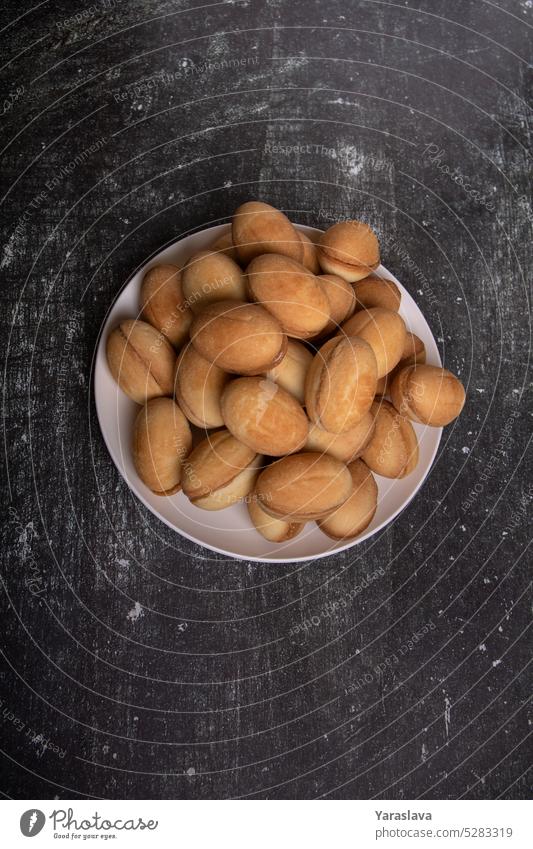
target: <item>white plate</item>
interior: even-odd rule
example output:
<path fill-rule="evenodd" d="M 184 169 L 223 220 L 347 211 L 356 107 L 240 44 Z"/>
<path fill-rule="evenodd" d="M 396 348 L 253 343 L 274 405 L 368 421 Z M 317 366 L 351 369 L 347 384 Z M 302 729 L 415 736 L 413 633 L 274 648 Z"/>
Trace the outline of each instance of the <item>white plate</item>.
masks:
<path fill-rule="evenodd" d="M 139 407 L 119 389 L 108 369 L 105 352 L 108 333 L 122 320 L 139 316 L 139 296 L 142 279 L 148 269 L 162 262 L 182 266 L 193 253 L 206 248 L 221 234 L 229 229 L 227 225 L 219 225 L 185 237 L 156 254 L 127 281 L 110 309 L 101 331 L 96 357 L 94 382 L 96 409 L 102 434 L 114 463 L 132 491 L 160 519 L 184 537 L 217 552 L 241 559 L 277 562 L 290 562 L 321 558 L 335 551 L 343 551 L 370 537 L 394 519 L 415 495 L 428 475 L 439 445 L 442 429 L 414 425 L 419 441 L 419 461 L 415 470 L 403 480 L 392 480 L 375 475 L 379 491 L 378 509 L 371 524 L 361 536 L 349 542 L 334 542 L 322 533 L 314 522 L 309 522 L 299 536 L 285 543 L 276 544 L 266 541 L 258 534 L 249 521 L 246 505 L 241 503 L 221 511 L 206 511 L 192 505 L 182 492 L 170 497 L 156 496 L 144 485 L 137 475 L 132 462 L 130 445 L 133 420 Z M 402 298 L 400 312 L 410 330 L 420 337 L 425 344 L 428 364 L 441 365 L 438 349 L 429 327 L 416 303 L 397 279 L 381 265 L 378 273 L 393 280 L 401 290 Z M 310 235 L 322 232 L 299 224 L 297 228 Z"/>

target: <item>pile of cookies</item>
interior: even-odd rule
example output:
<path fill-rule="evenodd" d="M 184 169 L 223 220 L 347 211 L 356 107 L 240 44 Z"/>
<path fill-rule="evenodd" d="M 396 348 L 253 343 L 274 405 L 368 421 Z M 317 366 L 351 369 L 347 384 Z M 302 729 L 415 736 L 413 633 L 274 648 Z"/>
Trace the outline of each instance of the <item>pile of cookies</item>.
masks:
<path fill-rule="evenodd" d="M 380 263 L 379 241 L 370 226 L 355 220 L 334 224 L 314 243 L 281 212 L 267 204 L 251 200 L 237 209 L 230 230 L 207 249 L 191 256 L 183 268 L 161 264 L 148 270 L 141 287 L 140 319 L 122 321 L 107 338 L 108 367 L 123 391 L 140 406 L 134 426 L 132 448 L 135 467 L 144 484 L 162 497 L 182 490 L 196 507 L 215 511 L 245 500 L 253 526 L 269 541 L 281 542 L 296 536 L 308 521 L 316 521 L 323 532 L 334 539 L 356 538 L 371 522 L 377 507 L 378 488 L 373 474 L 399 479 L 411 473 L 418 461 L 418 440 L 411 422 L 437 427 L 448 424 L 461 412 L 466 396 L 461 382 L 447 370 L 426 364 L 424 343 L 408 329 L 399 313 L 401 294 L 395 283 L 375 273 Z"/>

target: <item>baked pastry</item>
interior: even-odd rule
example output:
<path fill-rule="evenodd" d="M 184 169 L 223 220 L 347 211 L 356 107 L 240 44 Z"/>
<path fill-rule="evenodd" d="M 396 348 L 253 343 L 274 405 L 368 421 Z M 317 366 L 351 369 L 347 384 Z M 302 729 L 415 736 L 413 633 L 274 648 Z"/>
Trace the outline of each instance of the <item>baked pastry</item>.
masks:
<path fill-rule="evenodd" d="M 289 339 L 286 354 L 279 364 L 265 373 L 266 377 L 276 383 L 291 394 L 303 405 L 305 401 L 305 380 L 308 369 L 313 359 L 313 354 L 300 342 Z"/>
<path fill-rule="evenodd" d="M 133 431 L 133 460 L 136 471 L 143 482 L 156 494 L 164 496 L 170 495 L 180 490 L 182 463 L 191 450 L 192 438 L 189 423 L 176 403 L 171 398 L 159 397 L 151 400 L 139 410 L 135 420 Z"/>
<path fill-rule="evenodd" d="M 349 282 L 354 282 L 367 276 L 380 265 L 379 243 L 376 234 L 367 224 L 354 220 L 348 220 L 333 225 L 322 235 L 318 247 L 318 256 L 320 265 L 324 273 L 336 275 Z"/>
<path fill-rule="evenodd" d="M 375 274 L 372 274 L 352 284 L 357 303 L 356 310 L 379 307 L 395 311 L 399 311 L 401 300 L 401 293 L 398 287 L 393 281 Z"/>
<path fill-rule="evenodd" d="M 394 369 L 386 375 L 378 379 L 376 391 L 376 395 L 384 395 L 388 393 L 390 385 L 397 372 L 406 366 L 419 363 L 425 363 L 426 359 L 426 353 L 424 344 L 420 338 L 407 330 L 404 347 L 400 361 Z"/>
<path fill-rule="evenodd" d="M 181 352 L 177 361 L 175 377 L 175 392 L 176 398 L 181 408 L 190 422 L 199 427 L 207 429 L 219 427 L 224 425 L 220 404 L 221 395 L 230 377 L 228 373 L 214 365 L 200 355 L 190 342 Z"/>
<path fill-rule="evenodd" d="M 438 427 L 447 425 L 459 415 L 465 403 L 465 390 L 459 379 L 446 369 L 424 364 L 406 366 L 395 375 L 390 388 L 392 402 L 397 411 L 413 421 L 432 426 Z"/>
<path fill-rule="evenodd" d="M 327 297 L 329 304 L 330 319 L 328 323 L 322 331 L 323 336 L 338 330 L 341 324 L 351 316 L 354 311 L 356 305 L 356 301 L 353 286 L 340 277 L 333 275 L 325 274 L 318 277 Z"/>
<path fill-rule="evenodd" d="M 246 278 L 239 265 L 223 253 L 208 251 L 201 251 L 190 258 L 182 272 L 182 287 L 185 298 L 193 313 L 197 314 L 205 305 L 219 301 L 234 300 L 245 301 L 247 297 Z"/>
<path fill-rule="evenodd" d="M 357 312 L 342 325 L 342 332 L 350 337 L 357 336 L 367 341 L 373 349 L 377 363 L 377 378 L 384 376 L 394 368 L 400 360 L 406 343 L 406 330 L 404 321 L 398 313 L 387 309 L 379 308 L 372 308 Z"/>
<path fill-rule="evenodd" d="M 238 263 L 238 258 L 237 251 L 233 243 L 232 237 L 231 226 L 228 231 L 217 237 L 211 244 L 208 249 L 210 252 L 222 253 Z"/>
<path fill-rule="evenodd" d="M 192 318 L 192 313 L 185 301 L 182 288 L 181 273 L 177 266 L 169 265 L 158 265 L 153 267 L 145 274 L 141 287 L 140 305 L 142 318 L 165 335 L 172 345 L 178 348 L 187 340 Z"/>
<path fill-rule="evenodd" d="M 305 446 L 305 451 L 310 451 L 327 453 L 345 463 L 349 463 L 359 457 L 373 435 L 374 427 L 374 418 L 369 410 L 353 429 L 340 433 L 332 433 L 321 428 L 315 424 L 310 425 L 308 437 Z"/>
<path fill-rule="evenodd" d="M 329 302 L 319 279 L 299 263 L 285 256 L 274 254 L 265 254 L 252 260 L 246 270 L 250 295 L 254 301 L 258 302 L 278 320 L 288 336 L 303 339 L 312 337 L 324 329 L 330 319 Z"/>
<path fill-rule="evenodd" d="M 144 404 L 148 400 L 160 396 L 172 395 L 176 354 L 166 336 L 144 321 L 125 320 L 109 334 L 106 346 L 107 361 L 112 375 L 120 387 L 131 399 L 140 404 Z"/>
<path fill-rule="evenodd" d="M 352 539 L 360 535 L 368 526 L 374 517 L 377 507 L 378 488 L 371 472 L 362 460 L 356 460 L 348 465 L 348 469 L 352 477 L 353 493 L 340 507 L 326 517 L 317 521 L 320 528 L 327 535 L 334 540 Z"/>
<path fill-rule="evenodd" d="M 378 378 L 376 386 L 376 396 L 385 396 L 388 391 L 388 375 Z"/>
<path fill-rule="evenodd" d="M 283 213 L 268 204 L 257 201 L 249 201 L 238 207 L 232 220 L 232 238 L 241 265 L 245 266 L 255 257 L 263 254 L 272 253 L 284 255 L 302 263 L 304 255 L 304 246 L 295 227 Z"/>
<path fill-rule="evenodd" d="M 183 464 L 182 475 L 183 491 L 193 504 L 206 510 L 218 510 L 223 509 L 245 498 L 253 490 L 258 472 L 262 465 L 263 459 L 252 450 L 238 441 L 226 429 L 211 434 L 198 445 Z"/>
<path fill-rule="evenodd" d="M 424 343 L 418 336 L 407 330 L 404 347 L 398 367 L 404 367 L 408 365 L 421 364 L 425 363 L 426 359 L 426 352 Z"/>
<path fill-rule="evenodd" d="M 447 370 L 427 365 L 423 341 L 407 330 L 400 314 L 401 288 L 382 274 L 378 236 L 367 224 L 355 220 L 338 222 L 319 237 L 296 228 L 282 212 L 257 200 L 239 206 L 230 224 L 208 247 L 192 256 L 181 271 L 175 264 L 154 265 L 145 275 L 141 288 L 141 321 L 123 321 L 108 336 L 106 350 L 110 371 L 124 392 L 142 406 L 133 426 L 133 462 L 141 479 L 155 494 L 170 495 L 181 487 L 195 506 L 215 511 L 245 499 L 252 524 L 267 541 L 280 544 L 299 534 L 308 520 L 313 520 L 334 540 L 354 539 L 368 527 L 377 508 L 377 485 L 372 473 L 399 479 L 411 473 L 418 461 L 417 429 L 410 421 L 441 427 L 460 413 L 466 399 L 462 383 Z"/>
<path fill-rule="evenodd" d="M 225 301 L 207 305 L 194 319 L 190 333 L 192 344 L 201 356 L 226 371 L 241 374 L 260 374 L 276 366 L 284 358 L 287 348 L 287 339 L 278 321 L 265 309 L 260 305 L 243 303 L 236 301 Z"/>
<path fill-rule="evenodd" d="M 224 422 L 229 431 L 240 441 L 258 453 L 273 456 L 280 456 L 298 451 L 305 443 L 308 432 L 308 423 L 306 415 L 297 400 L 288 392 L 275 383 L 263 377 L 243 377 L 231 381 L 222 393 L 221 406 Z"/>
<path fill-rule="evenodd" d="M 263 510 L 258 501 L 257 497 L 254 492 L 248 500 L 248 509 L 250 517 L 257 531 L 266 539 L 271 542 L 279 543 L 287 541 L 297 536 L 305 526 L 305 523 L 294 522 L 272 517 Z"/>
<path fill-rule="evenodd" d="M 317 248 L 314 242 L 303 232 L 301 230 L 297 230 L 298 235 L 303 245 L 303 256 L 301 262 L 307 270 L 316 275 L 320 273 L 320 266 L 318 260 Z"/>
<path fill-rule="evenodd" d="M 377 367 L 375 355 L 369 344 L 361 338 L 341 336 L 331 339 L 322 346 L 314 357 L 306 376 L 305 398 L 307 413 L 311 421 L 324 429 L 334 433 L 340 433 L 351 430 L 358 424 L 368 411 L 374 399 L 377 379 Z"/>
<path fill-rule="evenodd" d="M 372 471 L 387 478 L 403 478 L 414 470 L 418 462 L 419 453 L 417 437 L 411 423 L 397 412 L 393 406 L 387 400 L 382 400 L 373 404 L 371 410 L 375 420 L 375 428 L 372 438 L 362 453 L 362 458 Z"/>
<path fill-rule="evenodd" d="M 352 478 L 346 466 L 331 455 L 310 452 L 290 455 L 275 462 L 262 471 L 258 478 L 255 491 L 260 505 L 269 515 L 301 522 L 326 516 L 346 501 L 353 491 Z"/>

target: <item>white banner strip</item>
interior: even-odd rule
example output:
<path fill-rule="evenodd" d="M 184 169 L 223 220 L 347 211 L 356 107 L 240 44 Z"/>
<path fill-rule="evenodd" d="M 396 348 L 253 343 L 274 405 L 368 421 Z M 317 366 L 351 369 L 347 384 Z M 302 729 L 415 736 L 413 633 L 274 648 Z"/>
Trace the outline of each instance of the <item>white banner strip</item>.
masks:
<path fill-rule="evenodd" d="M 287 849 L 300 846 L 306 849 L 365 849 L 370 846 L 423 848 L 428 847 L 507 847 L 511 849 L 531 849 L 533 842 L 531 823 L 531 803 L 519 801 L 268 801 L 198 801 L 176 800 L 97 801 L 4 801 L 2 809 L 2 845 L 9 848 L 29 845 L 36 848 L 63 845 L 67 840 L 81 845 L 129 847 L 146 846 L 197 849 Z"/>

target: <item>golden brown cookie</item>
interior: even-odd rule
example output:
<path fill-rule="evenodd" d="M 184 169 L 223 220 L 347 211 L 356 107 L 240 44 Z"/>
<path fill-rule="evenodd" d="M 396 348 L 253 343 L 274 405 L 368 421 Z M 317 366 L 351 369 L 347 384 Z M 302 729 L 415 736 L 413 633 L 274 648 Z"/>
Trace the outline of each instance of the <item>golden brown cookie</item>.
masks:
<path fill-rule="evenodd" d="M 397 411 L 413 421 L 436 427 L 445 426 L 455 419 L 461 412 L 465 402 L 465 390 L 459 379 L 446 369 L 423 364 L 406 366 L 398 372 L 391 384 L 390 393 L 393 404 Z"/>
<path fill-rule="evenodd" d="M 258 453 L 273 456 L 280 456 L 297 451 L 303 447 L 308 433 L 308 421 L 303 409 L 295 398 L 277 384 L 263 377 L 243 377 L 230 382 L 222 394 L 221 407 L 225 425 L 235 437 Z"/>
<path fill-rule="evenodd" d="M 394 369 L 386 375 L 378 379 L 376 391 L 376 395 L 387 395 L 391 384 L 398 371 L 406 366 L 421 363 L 425 363 L 426 357 L 426 353 L 424 344 L 420 338 L 411 332 L 407 331 L 404 347 L 400 361 Z"/>
<path fill-rule="evenodd" d="M 255 528 L 264 538 L 271 542 L 279 543 L 287 541 L 297 536 L 305 526 L 305 523 L 293 522 L 273 517 L 266 513 L 260 505 L 256 495 L 253 492 L 248 501 L 248 509 L 250 517 Z"/>
<path fill-rule="evenodd" d="M 406 341 L 406 330 L 404 321 L 397 312 L 381 308 L 372 308 L 357 312 L 342 325 L 342 332 L 350 337 L 357 336 L 367 341 L 372 348 L 376 357 L 378 378 L 388 374 L 398 363 L 402 355 Z"/>
<path fill-rule="evenodd" d="M 362 453 L 362 458 L 372 471 L 380 475 L 390 478 L 403 478 L 414 470 L 418 462 L 419 451 L 417 438 L 411 423 L 397 412 L 393 406 L 387 400 L 382 400 L 373 404 L 371 410 L 375 420 L 375 428 L 372 438 Z"/>
<path fill-rule="evenodd" d="M 194 318 L 190 333 L 192 343 L 201 356 L 226 371 L 241 374 L 260 374 L 281 363 L 287 349 L 287 339 L 278 321 L 260 305 L 242 303 L 235 301 L 226 301 L 208 305 Z"/>
<path fill-rule="evenodd" d="M 321 428 L 317 425 L 311 423 L 307 440 L 305 444 L 305 450 L 310 451 L 327 453 L 343 462 L 348 463 L 359 457 L 371 438 L 374 430 L 374 416 L 368 411 L 353 429 L 340 433 L 332 433 Z"/>
<path fill-rule="evenodd" d="M 319 279 L 299 263 L 285 256 L 273 254 L 265 254 L 252 260 L 246 269 L 249 291 L 252 298 L 275 316 L 288 336 L 303 339 L 314 336 L 322 331 L 330 319 L 329 302 Z"/>
<path fill-rule="evenodd" d="M 226 429 L 211 434 L 197 446 L 183 464 L 182 471 L 182 481 L 183 491 L 193 504 L 206 510 L 218 510 L 223 509 L 241 500 L 251 493 L 254 487 L 258 471 L 264 460 L 252 450 L 238 441 Z"/>
<path fill-rule="evenodd" d="M 341 505 L 352 494 L 353 486 L 350 473 L 345 465 L 331 455 L 310 452 L 291 455 L 278 460 L 262 471 L 257 480 L 256 493 L 260 505 L 264 511 L 273 516 L 303 522 L 324 517 Z"/>
<path fill-rule="evenodd" d="M 329 304 L 330 320 L 326 326 L 322 331 L 322 336 L 332 332 L 338 332 L 341 324 L 351 316 L 355 309 L 356 301 L 354 290 L 351 284 L 339 277 L 334 275 L 325 274 L 318 277 L 326 294 Z"/>
<path fill-rule="evenodd" d="M 341 336 L 330 340 L 323 345 L 315 356 L 307 373 L 305 395 L 307 413 L 312 422 L 333 433 L 340 433 L 351 430 L 357 425 L 369 410 L 375 395 L 377 379 L 377 368 L 375 355 L 369 344 L 361 338 Z"/>
<path fill-rule="evenodd" d="M 331 538 L 337 540 L 352 539 L 358 536 L 368 527 L 374 516 L 377 508 L 378 488 L 371 472 L 362 460 L 356 460 L 348 466 L 352 479 L 353 493 L 342 505 L 326 517 L 316 521 L 322 531 Z"/>
<path fill-rule="evenodd" d="M 224 254 L 234 261 L 238 263 L 238 258 L 237 251 L 233 243 L 232 237 L 231 226 L 228 231 L 215 239 L 208 248 L 209 251 Z"/>
<path fill-rule="evenodd" d="M 133 460 L 136 471 L 141 479 L 156 495 L 171 495 L 180 489 L 182 463 L 191 450 L 192 438 L 189 423 L 176 403 L 171 398 L 159 397 L 151 400 L 139 410 L 135 420 L 133 432 Z"/>
<path fill-rule="evenodd" d="M 183 294 L 180 268 L 176 266 L 164 264 L 154 266 L 145 274 L 141 287 L 140 305 L 142 318 L 164 334 L 171 344 L 178 348 L 187 340 L 192 318 L 192 312 L 188 307 Z"/>
<path fill-rule="evenodd" d="M 246 278 L 238 264 L 225 254 L 209 251 L 201 251 L 190 258 L 182 272 L 182 287 L 184 296 L 193 313 L 197 315 L 206 304 L 229 300 L 246 301 L 247 297 Z"/>
<path fill-rule="evenodd" d="M 295 340 L 289 339 L 286 354 L 279 364 L 265 373 L 266 377 L 276 383 L 292 395 L 303 405 L 305 401 L 305 380 L 308 369 L 313 359 L 313 355 L 302 343 Z"/>
<path fill-rule="evenodd" d="M 297 230 L 298 235 L 303 245 L 303 257 L 301 262 L 307 270 L 316 275 L 320 273 L 320 266 L 318 261 L 318 257 L 316 245 L 304 232 Z"/>
<path fill-rule="evenodd" d="M 106 346 L 107 361 L 112 375 L 123 391 L 133 400 L 140 404 L 159 396 L 173 396 L 173 386 L 176 357 L 175 352 L 167 337 L 145 321 L 125 320 L 109 334 Z"/>
<path fill-rule="evenodd" d="M 241 265 L 245 266 L 256 256 L 271 253 L 285 255 L 301 263 L 304 256 L 304 246 L 295 227 L 283 213 L 268 204 L 257 201 L 250 201 L 241 205 L 236 211 L 232 221 L 232 238 Z"/>
<path fill-rule="evenodd" d="M 376 234 L 367 224 L 354 220 L 350 220 L 334 224 L 322 235 L 318 247 L 318 255 L 320 266 L 325 273 L 336 275 L 349 282 L 354 282 L 367 276 L 378 267 L 380 261 L 379 244 Z"/>
<path fill-rule="evenodd" d="M 189 420 L 198 427 L 207 429 L 224 426 L 220 403 L 222 393 L 229 379 L 230 375 L 203 358 L 190 342 L 182 351 L 178 358 L 175 379 L 175 392 L 176 398 L 181 408 Z"/>
<path fill-rule="evenodd" d="M 356 310 L 373 308 L 378 307 L 395 311 L 399 311 L 401 300 L 401 293 L 398 287 L 393 281 L 375 274 L 372 274 L 352 284 L 357 303 Z"/>

